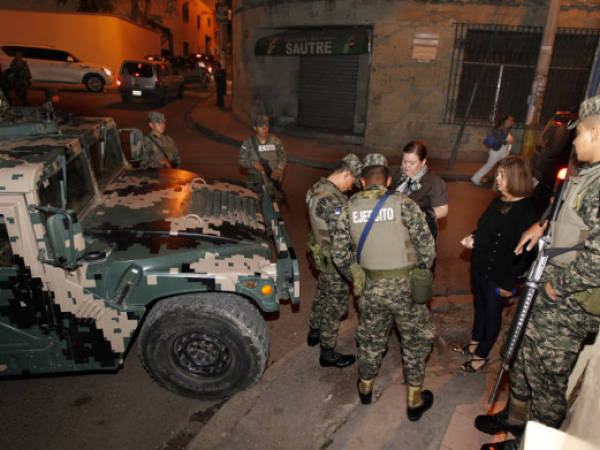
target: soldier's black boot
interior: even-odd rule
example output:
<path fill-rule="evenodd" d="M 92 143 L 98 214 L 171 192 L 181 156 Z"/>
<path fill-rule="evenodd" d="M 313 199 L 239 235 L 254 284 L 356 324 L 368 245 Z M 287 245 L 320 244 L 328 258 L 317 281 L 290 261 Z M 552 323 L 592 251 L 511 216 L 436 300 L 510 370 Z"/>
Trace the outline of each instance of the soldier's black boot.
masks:
<path fill-rule="evenodd" d="M 428 390 L 422 390 L 422 386 L 415 387 L 413 386 L 407 385 L 407 416 L 410 421 L 418 421 L 425 412 L 433 406 L 433 393 Z"/>
<path fill-rule="evenodd" d="M 357 381 L 357 386 L 360 399 L 362 404 L 366 405 L 371 403 L 372 399 L 372 392 L 374 380 L 364 380 L 360 378 Z"/>
<path fill-rule="evenodd" d="M 501 411 L 492 415 L 481 415 L 476 417 L 475 422 L 475 427 L 482 432 L 492 435 L 501 432 L 509 432 L 519 439 L 524 430 L 528 415 L 529 405 L 527 401 L 517 399 L 510 395 L 508 405 Z"/>
<path fill-rule="evenodd" d="M 319 360 L 321 367 L 334 367 L 341 368 L 346 367 L 354 363 L 356 359 L 354 355 L 341 354 L 335 351 L 334 349 L 321 347 L 321 351 Z"/>
<path fill-rule="evenodd" d="M 307 344 L 312 347 L 315 346 L 320 343 L 320 329 L 313 328 L 309 328 L 309 332 L 307 338 Z"/>

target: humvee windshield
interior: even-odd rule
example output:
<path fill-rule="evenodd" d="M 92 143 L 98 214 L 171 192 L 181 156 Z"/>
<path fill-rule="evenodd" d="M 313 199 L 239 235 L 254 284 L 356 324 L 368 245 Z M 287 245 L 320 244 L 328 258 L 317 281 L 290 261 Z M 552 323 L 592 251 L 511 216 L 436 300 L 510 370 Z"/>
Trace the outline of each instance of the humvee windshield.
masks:
<path fill-rule="evenodd" d="M 110 128 L 107 132 L 103 150 L 102 139 L 98 140 L 88 148 L 91 163 L 98 185 L 100 191 L 103 191 L 107 184 L 114 179 L 124 164 L 119 140 L 116 128 Z"/>
<path fill-rule="evenodd" d="M 74 158 L 70 160 L 67 164 L 66 197 L 66 208 L 75 210 L 76 213 L 79 213 L 87 206 L 94 196 L 94 189 L 85 154 L 81 153 Z M 47 186 L 41 186 L 39 190 L 40 203 L 44 206 L 52 206 L 58 208 L 63 208 L 61 192 L 61 182 L 63 179 L 63 173 L 62 168 L 49 177 Z"/>

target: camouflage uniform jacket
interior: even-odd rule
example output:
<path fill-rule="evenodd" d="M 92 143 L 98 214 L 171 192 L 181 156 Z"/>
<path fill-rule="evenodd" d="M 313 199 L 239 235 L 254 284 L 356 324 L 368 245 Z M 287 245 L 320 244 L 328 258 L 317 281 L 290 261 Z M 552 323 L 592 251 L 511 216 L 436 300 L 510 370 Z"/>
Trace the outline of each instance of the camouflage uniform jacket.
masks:
<path fill-rule="evenodd" d="M 391 195 L 398 196 L 402 199 L 402 222 L 407 229 L 417 255 L 417 264 L 424 264 L 428 267 L 432 266 L 435 255 L 435 244 L 423 212 L 415 202 L 403 194 L 395 192 Z M 331 253 L 334 263 L 348 280 L 352 279 L 349 267 L 355 260 L 355 254 L 357 243 L 352 241 L 350 230 L 350 221 L 348 204 L 343 206 L 334 231 Z M 384 195 L 387 189 L 379 185 L 372 185 L 363 191 L 356 193 L 351 199 L 355 196 L 369 195 L 370 191 L 378 191 L 375 196 L 378 200 Z M 370 232 L 377 233 L 376 222 Z"/>
<path fill-rule="evenodd" d="M 552 286 L 560 297 L 566 297 L 570 295 L 587 289 L 600 287 L 598 275 L 600 271 L 600 178 L 596 177 L 594 183 L 586 188 L 575 210 L 578 215 L 589 228 L 589 235 L 585 242 L 585 247 L 577 256 L 574 261 L 565 268 L 561 269 L 551 264 L 548 267 L 544 278 L 551 282 Z M 579 176 L 584 178 L 596 176 L 600 170 L 600 161 L 581 169 Z"/>
<path fill-rule="evenodd" d="M 262 176 L 254 167 L 255 162 L 257 162 L 259 157 L 265 160 L 272 172 L 276 170 L 283 172 L 287 162 L 287 158 L 281 141 L 274 135 L 268 134 L 264 144 L 260 144 L 257 137 L 255 138 L 251 137 L 245 140 L 241 147 L 238 161 L 240 166 L 248 169 L 250 181 L 255 182 L 262 183 Z M 259 148 L 255 148 L 254 141 L 259 144 Z"/>
<path fill-rule="evenodd" d="M 176 168 L 180 167 L 181 161 L 175 141 L 171 137 L 164 135 L 160 138 L 150 133 L 144 137 L 144 151 L 140 165 L 141 168 L 161 168 L 168 167 L 162 162 L 167 159 L 171 165 L 171 167 Z"/>
<path fill-rule="evenodd" d="M 334 183 L 323 177 L 313 185 L 306 194 L 306 201 L 310 208 L 311 198 L 316 194 L 327 192 L 327 194 L 321 196 L 316 200 L 317 204 L 314 207 L 315 215 L 326 223 L 329 234 L 328 241 L 331 241 L 336 224 L 342 208 L 347 202 L 347 198 Z M 317 231 L 313 229 L 313 234 Z"/>

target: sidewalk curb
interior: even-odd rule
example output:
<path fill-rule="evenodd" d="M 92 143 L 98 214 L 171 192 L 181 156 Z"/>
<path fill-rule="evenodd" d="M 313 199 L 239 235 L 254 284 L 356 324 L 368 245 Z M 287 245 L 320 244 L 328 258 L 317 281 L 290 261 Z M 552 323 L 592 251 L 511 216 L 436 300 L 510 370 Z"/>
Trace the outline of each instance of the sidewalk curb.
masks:
<path fill-rule="evenodd" d="M 189 114 L 190 118 L 197 130 L 210 139 L 223 144 L 228 145 L 237 149 L 241 146 L 243 142 L 237 139 L 230 137 L 215 130 L 207 127 L 203 125 L 195 119 L 194 110 L 202 108 L 202 105 L 196 105 Z M 287 155 L 288 159 L 288 162 L 300 164 L 309 167 L 327 170 L 331 170 L 335 167 L 335 163 L 329 163 L 317 160 L 314 160 L 294 155 Z M 439 170 L 435 172 L 443 179 L 447 181 L 470 181 L 472 174 L 459 174 L 443 172 Z M 205 99 L 209 97 L 208 95 Z"/>

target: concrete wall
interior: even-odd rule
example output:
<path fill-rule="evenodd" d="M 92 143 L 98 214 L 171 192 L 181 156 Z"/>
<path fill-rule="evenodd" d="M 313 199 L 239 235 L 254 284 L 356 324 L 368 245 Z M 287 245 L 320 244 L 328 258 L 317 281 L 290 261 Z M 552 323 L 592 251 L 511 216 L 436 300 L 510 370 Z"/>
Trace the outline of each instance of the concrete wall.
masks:
<path fill-rule="evenodd" d="M 351 25 L 372 26 L 374 30 L 365 140 L 367 146 L 387 152 L 400 148 L 411 139 L 425 139 L 429 144 L 434 158 L 447 157 L 451 151 L 458 129 L 457 125 L 442 124 L 454 39 L 455 23 L 498 23 L 510 25 L 544 25 L 547 2 L 539 0 L 487 1 L 451 0 L 409 0 L 401 1 L 379 0 L 323 0 L 319 1 L 289 0 L 235 0 L 233 4 L 233 74 L 234 78 L 233 97 L 234 113 L 248 122 L 257 97 L 263 94 L 255 86 L 270 84 L 270 97 L 280 97 L 289 104 L 289 81 L 280 83 L 259 79 L 254 49 L 257 39 L 278 29 L 303 26 L 330 26 Z M 559 27 L 600 28 L 600 1 L 565 0 L 561 2 Z M 486 156 L 482 141 L 489 130 L 482 127 L 467 127 L 462 141 L 459 160 L 483 160 Z M 439 44 L 436 60 L 429 62 L 419 62 L 412 58 L 412 43 L 416 33 L 439 33 Z M 515 130 L 516 148 L 520 146 L 521 131 Z M 277 111 L 279 107 L 272 104 L 272 110 Z"/>
<path fill-rule="evenodd" d="M 77 14 L 23 11 L 15 10 L 0 10 L 0 43 L 7 43 L 39 45 L 52 47 L 70 52 L 79 59 L 83 61 L 107 65 L 117 74 L 123 59 L 140 58 L 147 54 L 156 54 L 160 52 L 160 34 L 114 16 L 94 14 Z"/>

